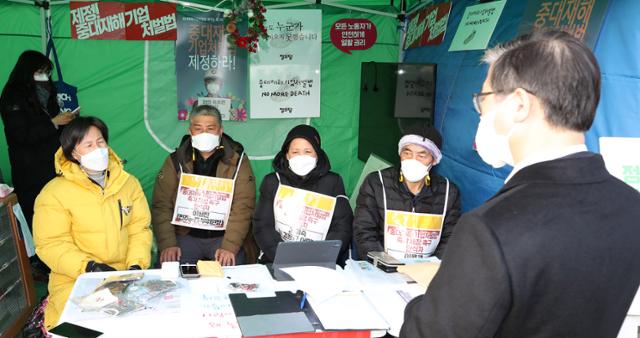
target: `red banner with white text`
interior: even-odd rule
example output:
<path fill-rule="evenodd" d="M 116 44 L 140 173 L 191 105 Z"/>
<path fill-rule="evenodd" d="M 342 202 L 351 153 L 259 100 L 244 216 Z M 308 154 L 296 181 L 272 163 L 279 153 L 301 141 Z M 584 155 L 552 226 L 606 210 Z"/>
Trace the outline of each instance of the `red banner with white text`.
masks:
<path fill-rule="evenodd" d="M 70 9 L 71 32 L 74 39 L 109 40 L 176 40 L 177 33 L 176 16 L 176 5 L 167 3 L 130 3 L 108 2 L 73 2 L 69 3 Z"/>

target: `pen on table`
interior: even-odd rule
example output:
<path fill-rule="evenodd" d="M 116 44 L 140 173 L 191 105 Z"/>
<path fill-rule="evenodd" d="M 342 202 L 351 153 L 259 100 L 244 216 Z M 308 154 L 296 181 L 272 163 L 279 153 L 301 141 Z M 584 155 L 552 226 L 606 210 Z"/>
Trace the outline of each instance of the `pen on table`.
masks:
<path fill-rule="evenodd" d="M 304 307 L 306 299 L 306 292 L 303 292 L 301 299 L 300 306 L 301 311 Z"/>

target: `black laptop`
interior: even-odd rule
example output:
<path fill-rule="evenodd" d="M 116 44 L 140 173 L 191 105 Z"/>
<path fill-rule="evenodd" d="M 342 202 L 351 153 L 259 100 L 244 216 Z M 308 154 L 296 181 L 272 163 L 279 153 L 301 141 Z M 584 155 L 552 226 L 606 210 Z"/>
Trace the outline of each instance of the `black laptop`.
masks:
<path fill-rule="evenodd" d="M 273 275 L 276 280 L 281 281 L 289 281 L 293 280 L 288 274 L 281 270 L 285 268 L 303 266 L 318 266 L 332 269 L 336 269 L 336 261 L 342 244 L 340 240 L 327 240 L 323 241 L 286 242 L 279 242 L 273 264 Z"/>

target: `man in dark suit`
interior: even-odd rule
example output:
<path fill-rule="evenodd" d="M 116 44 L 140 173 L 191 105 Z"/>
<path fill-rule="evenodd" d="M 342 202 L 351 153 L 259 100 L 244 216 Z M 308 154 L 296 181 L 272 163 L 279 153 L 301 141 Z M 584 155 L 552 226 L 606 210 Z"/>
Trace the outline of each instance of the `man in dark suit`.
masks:
<path fill-rule="evenodd" d="M 582 134 L 591 127 L 600 93 L 600 71 L 594 56 L 580 41 L 563 32 L 543 32 L 530 35 L 488 51 L 484 57 L 490 68 L 481 93 L 474 94 L 474 103 L 481 117 L 476 139 L 478 151 L 483 160 L 497 168 L 508 163 L 515 168 L 499 192 L 485 204 L 461 217 L 449 243 L 440 269 L 425 294 L 407 304 L 401 337 L 616 337 L 640 282 L 640 194 L 608 173 L 601 156 L 587 151 Z"/>

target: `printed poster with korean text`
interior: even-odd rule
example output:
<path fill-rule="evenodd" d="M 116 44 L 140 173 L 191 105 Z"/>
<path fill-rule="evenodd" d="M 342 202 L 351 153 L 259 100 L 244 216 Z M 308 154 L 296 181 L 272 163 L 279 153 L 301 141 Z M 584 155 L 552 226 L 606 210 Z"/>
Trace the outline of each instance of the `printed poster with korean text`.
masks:
<path fill-rule="evenodd" d="M 316 241 L 325 239 L 329 229 L 333 215 L 336 203 L 336 198 L 331 196 L 300 189 L 285 185 L 280 185 L 275 195 L 273 210 L 274 208 L 275 227 L 278 232 L 284 241 Z"/>
<path fill-rule="evenodd" d="M 180 178 L 172 220 L 172 224 L 208 230 L 225 230 L 232 202 L 234 187 L 234 180 L 183 173 Z"/>
<path fill-rule="evenodd" d="M 506 0 L 489 2 L 467 7 L 461 20 L 450 46 L 449 51 L 481 50 L 486 49 L 506 3 Z"/>
<path fill-rule="evenodd" d="M 259 51 L 251 56 L 250 82 L 251 114 L 251 119 L 320 117 L 320 77 L 322 30 L 322 19 L 321 10 L 268 10 L 265 15 L 269 39 L 260 41 Z"/>
<path fill-rule="evenodd" d="M 520 34 L 525 34 L 533 30 L 552 29 L 558 29 L 567 31 L 593 48 L 597 40 L 606 12 L 608 0 L 529 0 L 520 27 Z"/>
<path fill-rule="evenodd" d="M 177 31 L 176 20 L 176 5 L 165 3 L 130 3 L 108 2 L 77 2 L 73 1 L 69 3 L 70 10 L 71 32 L 73 39 L 84 40 L 89 39 L 94 40 L 98 39 L 105 40 L 175 40 Z"/>
<path fill-rule="evenodd" d="M 212 105 L 219 109 L 224 120 L 243 121 L 247 119 L 247 107 L 246 103 L 247 89 L 247 49 L 235 48 L 230 48 L 225 33 L 223 13 L 215 12 L 205 13 L 179 12 L 177 17 L 178 27 L 176 46 L 176 71 L 178 99 L 177 106 L 177 112 L 178 120 L 186 120 L 193 107 L 197 105 Z M 246 20 L 244 26 L 246 31 Z"/>
<path fill-rule="evenodd" d="M 599 142 L 600 152 L 604 159 L 606 167 L 610 174 L 621 180 L 640 192 L 640 154 L 637 149 L 640 149 L 640 138 L 624 137 L 600 137 Z"/>
<path fill-rule="evenodd" d="M 392 210 L 387 210 L 385 216 L 385 225 L 384 246 L 387 253 L 398 259 L 407 258 L 427 258 L 433 254 L 439 242 L 441 235 L 444 215 L 432 214 L 424 214 Z"/>

